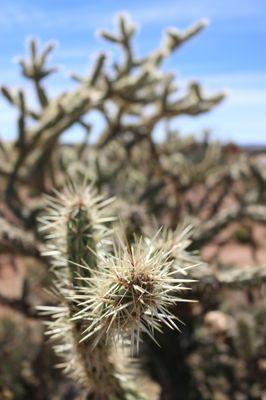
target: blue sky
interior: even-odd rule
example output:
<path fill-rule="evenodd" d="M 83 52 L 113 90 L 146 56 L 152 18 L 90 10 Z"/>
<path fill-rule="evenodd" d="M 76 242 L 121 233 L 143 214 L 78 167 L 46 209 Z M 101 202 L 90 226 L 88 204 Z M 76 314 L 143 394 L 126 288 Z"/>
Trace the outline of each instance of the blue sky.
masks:
<path fill-rule="evenodd" d="M 182 132 L 200 135 L 201 129 L 208 128 L 213 131 L 213 137 L 224 141 L 233 140 L 243 144 L 266 144 L 266 1 L 262 0 L 135 0 L 98 1 L 88 0 L 12 0 L 8 2 L 2 1 L 0 9 L 0 83 L 12 86 L 25 86 L 19 75 L 18 67 L 15 62 L 16 57 L 25 53 L 25 39 L 32 35 L 40 37 L 41 44 L 50 39 L 56 40 L 58 46 L 50 62 L 60 67 L 60 72 L 46 82 L 52 96 L 73 85 L 68 75 L 70 70 L 85 74 L 98 51 L 106 49 L 110 52 L 112 48 L 94 34 L 97 29 L 105 27 L 111 28 L 116 14 L 120 11 L 127 12 L 141 27 L 136 39 L 136 51 L 141 55 L 157 47 L 160 40 L 163 29 L 169 26 L 184 28 L 201 18 L 208 18 L 211 24 L 205 31 L 188 43 L 169 60 L 165 67 L 176 73 L 181 85 L 192 79 L 196 79 L 203 84 L 207 93 L 222 89 L 228 90 L 228 98 L 222 105 L 210 113 L 194 118 L 183 117 L 175 120 L 174 126 Z M 0 99 L 0 135 L 11 139 L 15 136 L 14 111 L 7 106 L 4 99 Z M 75 128 L 66 135 L 67 140 L 74 140 L 80 137 L 80 132 Z M 96 117 L 92 116 L 96 129 L 99 124 Z"/>

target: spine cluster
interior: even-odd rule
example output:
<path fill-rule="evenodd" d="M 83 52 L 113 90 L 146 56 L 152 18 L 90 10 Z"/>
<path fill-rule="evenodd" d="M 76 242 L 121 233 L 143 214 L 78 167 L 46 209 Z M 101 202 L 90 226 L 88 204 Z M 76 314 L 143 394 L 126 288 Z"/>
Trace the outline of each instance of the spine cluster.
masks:
<path fill-rule="evenodd" d="M 96 399 L 141 399 L 140 395 L 124 386 L 121 362 L 114 361 L 113 348 L 122 345 L 126 349 L 130 343 L 131 350 L 137 350 L 142 332 L 154 338 L 154 332 L 161 329 L 161 324 L 165 324 L 173 329 L 177 328 L 178 318 L 171 313 L 171 306 L 184 299 L 179 296 L 181 292 L 188 289 L 186 284 L 193 281 L 185 276 L 189 257 L 184 250 L 187 244 L 187 233 L 175 237 L 180 241 L 175 243 L 173 233 L 170 241 L 165 232 L 159 232 L 152 238 L 140 237 L 130 244 L 121 233 L 115 236 L 110 225 L 113 219 L 109 214 L 111 200 L 105 200 L 96 194 L 92 186 L 69 184 L 62 193 L 56 192 L 54 198 L 48 198 L 47 216 L 43 217 L 41 229 L 47 232 L 47 254 L 53 259 L 54 291 L 58 299 L 58 307 L 42 307 L 42 312 L 50 316 L 50 320 L 47 324 L 47 333 L 54 343 L 55 351 L 62 361 L 59 366 L 77 382 L 81 384 Z M 191 257 L 191 267 L 196 261 Z"/>

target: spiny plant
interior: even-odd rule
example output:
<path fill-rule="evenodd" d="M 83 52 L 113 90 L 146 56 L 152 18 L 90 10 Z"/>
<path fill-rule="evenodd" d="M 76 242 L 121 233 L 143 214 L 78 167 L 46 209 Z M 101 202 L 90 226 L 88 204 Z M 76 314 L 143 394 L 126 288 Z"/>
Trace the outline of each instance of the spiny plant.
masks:
<path fill-rule="evenodd" d="M 116 234 L 110 225 L 113 220 L 110 213 L 112 199 L 105 199 L 97 194 L 92 185 L 69 183 L 62 192 L 55 192 L 55 197 L 48 197 L 47 215 L 42 218 L 42 230 L 47 231 L 47 254 L 52 260 L 54 292 L 58 299 L 58 306 L 42 306 L 41 311 L 52 318 L 47 323 L 47 333 L 54 343 L 54 350 L 62 360 L 60 367 L 88 392 L 93 399 L 139 399 L 143 397 L 124 382 L 125 370 L 121 371 L 121 360 L 117 363 L 113 356 L 113 350 L 122 347 L 126 353 L 129 347 L 133 353 L 138 349 L 142 332 L 154 339 L 154 331 L 161 331 L 161 323 L 173 329 L 178 329 L 179 318 L 171 312 L 171 306 L 182 301 L 191 301 L 179 296 L 181 292 L 188 289 L 186 285 L 194 280 L 187 278 L 187 269 L 199 263 L 193 255 L 189 258 L 186 248 L 189 243 L 187 228 L 182 235 L 159 230 L 152 238 L 146 237 L 135 238 L 130 244 L 122 233 Z"/>
<path fill-rule="evenodd" d="M 94 127 L 84 119 L 91 113 L 97 111 L 105 126 L 98 138 L 96 149 L 100 151 L 108 144 L 120 138 L 128 138 L 133 146 L 143 140 L 149 143 L 158 124 L 166 118 L 171 118 L 183 115 L 195 116 L 209 111 L 224 99 L 224 93 L 220 92 L 210 96 L 205 95 L 201 85 L 195 82 L 189 84 L 186 93 L 181 96 L 176 86 L 174 74 L 162 71 L 162 63 L 184 44 L 203 30 L 207 24 L 204 20 L 183 31 L 171 29 L 165 33 L 161 45 L 154 51 L 142 57 L 135 54 L 133 42 L 137 28 L 127 17 L 120 15 L 117 20 L 117 32 L 101 31 L 101 37 L 109 43 L 116 46 L 123 55 L 120 59 L 108 66 L 108 55 L 104 53 L 99 54 L 90 72 L 85 76 L 72 75 L 77 84 L 74 90 L 69 90 L 52 99 L 45 86 L 46 79 L 57 70 L 47 66 L 49 56 L 55 46 L 50 43 L 40 50 L 37 39 L 31 39 L 28 44 L 29 52 L 28 57 L 21 59 L 20 64 L 22 75 L 33 84 L 37 102 L 33 105 L 24 89 L 12 90 L 3 85 L 0 91 L 8 103 L 18 111 L 17 131 L 16 140 L 7 147 L 0 139 L 0 152 L 3 156 L 0 160 L 0 172 L 7 180 L 4 195 L 10 209 L 29 228 L 36 222 L 36 203 L 31 207 L 23 201 L 19 188 L 29 189 L 29 195 L 39 195 L 43 191 L 49 191 L 51 187 L 60 185 L 67 168 L 67 160 L 61 160 L 60 139 L 65 131 L 76 124 L 85 130 L 85 143 L 76 151 L 80 156 L 86 148 L 88 138 Z"/>
<path fill-rule="evenodd" d="M 224 93 L 206 94 L 200 83 L 189 82 L 185 94 L 180 88 L 175 75 L 162 68 L 164 61 L 200 32 L 206 24 L 202 21 L 183 31 L 172 29 L 166 31 L 161 44 L 153 51 L 140 58 L 136 52 L 134 42 L 136 28 L 127 18 L 120 16 L 115 32 L 103 31 L 102 37 L 122 52 L 121 57 L 116 57 L 116 50 L 112 62 L 108 54 L 101 53 L 86 76 L 73 76 L 77 85 L 54 98 L 47 88 L 50 74 L 55 70 L 46 64 L 53 46 L 49 45 L 42 50 L 35 39 L 30 40 L 28 56 L 20 62 L 22 75 L 33 83 L 38 102 L 33 104 L 26 88 L 17 90 L 2 86 L 2 96 L 18 111 L 17 129 L 13 143 L 0 140 L 1 209 L 0 214 L 0 254 L 23 263 L 34 262 L 45 275 L 47 263 L 52 259 L 56 293 L 62 308 L 53 308 L 53 324 L 48 328 L 56 338 L 56 351 L 62 358 L 66 371 L 96 396 L 102 374 L 111 372 L 117 377 L 119 363 L 111 359 L 111 348 L 132 333 L 132 348 L 136 348 L 138 335 L 156 323 L 158 327 L 163 317 L 147 322 L 149 314 L 145 311 L 145 322 L 142 318 L 142 303 L 138 303 L 138 321 L 144 324 L 145 330 L 131 313 L 136 311 L 128 302 L 140 298 L 128 291 L 135 289 L 123 280 L 119 283 L 126 294 L 119 306 L 126 307 L 113 316 L 110 305 L 121 294 L 115 284 L 117 277 L 113 272 L 114 265 L 128 277 L 129 271 L 123 271 L 124 261 L 115 262 L 124 258 L 131 269 L 130 257 L 140 249 L 145 265 L 160 260 L 155 251 L 170 252 L 174 261 L 169 269 L 181 268 L 180 273 L 196 261 L 183 251 L 188 246 L 204 254 L 207 246 L 217 245 L 217 252 L 209 260 L 211 265 L 193 269 L 191 275 L 199 281 L 192 295 L 200 300 L 197 308 L 188 303 L 179 310 L 186 325 L 182 330 L 182 336 L 175 335 L 164 325 L 163 334 L 147 330 L 162 345 L 160 349 L 146 336 L 140 354 L 147 358 L 150 372 L 162 387 L 161 399 L 208 399 L 218 397 L 209 390 L 213 376 L 221 375 L 216 366 L 204 361 L 217 358 L 216 346 L 211 347 L 208 332 L 202 336 L 207 342 L 207 354 L 200 343 L 199 335 L 204 317 L 209 310 L 224 309 L 224 302 L 229 298 L 236 299 L 233 291 L 239 290 L 242 297 L 251 304 L 256 293 L 254 307 L 258 307 L 258 291 L 266 280 L 266 266 L 256 259 L 244 269 L 230 262 L 222 265 L 218 253 L 229 240 L 221 240 L 222 233 L 238 224 L 253 227 L 245 241 L 256 257 L 257 249 L 253 226 L 266 224 L 265 198 L 266 178 L 264 158 L 233 146 L 220 146 L 209 142 L 207 133 L 202 143 L 191 137 L 183 138 L 175 128 L 175 119 L 181 115 L 194 116 L 210 111 L 224 99 Z M 66 176 L 84 175 L 90 177 L 99 191 L 104 191 L 119 198 L 118 209 L 125 225 L 125 234 L 133 249 L 123 240 L 114 245 L 115 239 L 111 233 L 111 221 L 98 221 L 112 205 L 97 209 L 98 201 L 91 203 L 91 191 L 82 194 L 83 203 L 78 203 L 77 191 L 71 189 L 71 194 L 57 194 L 46 220 L 48 228 L 47 257 L 42 256 L 44 235 L 37 233 L 37 219 L 44 207 L 42 192 L 50 193 L 52 187 L 61 187 Z M 234 375 L 229 374 L 225 386 L 230 387 L 230 398 L 240 397 L 257 400 L 251 388 L 242 387 L 239 371 L 239 362 L 245 362 L 246 380 L 260 389 L 266 380 L 257 372 L 264 367 L 265 353 L 256 347 L 254 358 L 255 371 L 250 366 L 250 359 L 235 360 Z M 45 368 L 33 368 L 46 353 L 41 339 L 36 361 L 30 363 L 34 378 L 28 374 L 24 387 L 26 392 L 25 398 L 40 398 L 43 386 L 48 387 L 46 399 L 57 395 L 49 387 L 47 378 L 43 379 L 43 374 L 52 375 L 60 393 L 62 386 L 50 371 L 50 359 Z M 14 300 L 0 293 L 0 305 L 8 306 L 28 319 L 38 318 L 34 302 L 45 302 L 39 292 L 35 297 L 28 272 L 18 298 Z M 84 129 L 85 139 L 83 143 L 70 146 L 61 145 L 61 138 L 66 130 L 77 125 Z M 189 215 L 197 226 L 188 245 L 186 231 L 175 232 L 177 225 Z M 95 111 L 105 123 L 96 143 L 89 143 L 95 128 L 88 120 Z M 155 216 L 160 225 L 167 226 L 171 231 L 161 231 L 153 240 L 146 235 L 151 227 L 151 215 Z M 110 367 L 95 369 L 95 359 L 110 357 Z M 238 351 L 223 347 L 225 366 Z M 160 142 L 155 141 L 156 129 L 165 122 L 165 135 Z M 147 299 L 146 291 L 151 281 L 141 282 L 149 307 L 156 298 Z M 240 310 L 230 304 L 230 315 L 237 316 Z M 148 244 L 156 249 L 147 260 Z M 165 314 L 157 310 L 171 326 L 176 320 L 165 318 Z M 18 399 L 15 385 L 8 386 Z M 103 299 L 103 287 L 111 292 Z M 119 386 L 120 378 L 116 378 L 115 383 L 110 384 Z M 159 273 L 169 273 L 167 267 Z M 135 241 L 136 234 L 144 237 Z M 94 321 L 98 321 L 99 332 L 96 328 Z M 239 240 L 236 229 L 233 235 Z M 99 300 L 102 306 L 94 307 Z M 84 225 L 84 220 L 93 222 Z M 32 381 L 35 387 L 33 395 Z"/>

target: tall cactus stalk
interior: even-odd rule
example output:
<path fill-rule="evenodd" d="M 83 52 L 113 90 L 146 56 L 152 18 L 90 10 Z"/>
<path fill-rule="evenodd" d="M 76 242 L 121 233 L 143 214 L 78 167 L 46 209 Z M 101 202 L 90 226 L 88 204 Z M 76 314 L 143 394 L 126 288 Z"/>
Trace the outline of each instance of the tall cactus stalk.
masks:
<path fill-rule="evenodd" d="M 125 383 L 118 364 L 113 359 L 112 354 L 114 346 L 120 346 L 121 341 L 126 348 L 129 341 L 132 349 L 138 349 L 140 336 L 143 332 L 153 337 L 155 330 L 160 330 L 161 322 L 172 328 L 177 328 L 176 322 L 177 318 L 170 312 L 170 307 L 178 301 L 185 301 L 178 296 L 181 291 L 187 289 L 184 285 L 192 280 L 180 275 L 181 267 L 175 268 L 177 244 L 173 241 L 172 245 L 162 246 L 163 237 L 160 232 L 153 238 L 139 238 L 131 245 L 124 239 L 116 239 L 109 225 L 113 218 L 109 216 L 110 200 L 105 200 L 96 194 L 92 186 L 70 184 L 63 192 L 56 192 L 56 198 L 48 198 L 48 213 L 42 220 L 43 225 L 41 229 L 47 231 L 47 255 L 53 258 L 54 284 L 54 291 L 59 300 L 60 305 L 53 307 L 42 307 L 42 312 L 50 316 L 47 333 L 55 344 L 53 349 L 63 361 L 60 365 L 68 375 L 87 390 L 91 398 L 96 400 L 139 399 L 144 398 Z M 184 274 L 187 267 L 187 262 L 182 272 Z M 191 265 L 195 262 L 191 257 Z"/>

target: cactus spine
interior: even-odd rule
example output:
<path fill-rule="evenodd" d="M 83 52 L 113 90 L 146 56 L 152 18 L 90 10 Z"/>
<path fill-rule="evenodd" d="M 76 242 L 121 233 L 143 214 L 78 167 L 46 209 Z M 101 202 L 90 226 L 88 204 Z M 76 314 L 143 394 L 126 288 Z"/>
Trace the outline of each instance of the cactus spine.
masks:
<path fill-rule="evenodd" d="M 161 322 L 174 329 L 178 318 L 169 311 L 169 307 L 179 301 L 185 301 L 178 296 L 180 292 L 187 289 L 184 284 L 193 281 L 183 276 L 177 276 L 176 261 L 176 243 L 165 247 L 160 244 L 165 238 L 159 233 L 152 238 L 138 238 L 132 245 L 120 236 L 116 238 L 108 224 L 112 219 L 108 214 L 110 202 L 97 195 L 92 186 L 70 184 L 62 193 L 56 192 L 56 198 L 48 198 L 48 215 L 42 218 L 42 229 L 48 232 L 47 255 L 52 256 L 53 262 L 55 292 L 61 304 L 54 307 L 41 307 L 42 311 L 52 318 L 48 323 L 47 333 L 55 343 L 54 350 L 63 361 L 60 365 L 74 380 L 82 385 L 95 400 L 142 399 L 141 395 L 125 385 L 117 363 L 112 358 L 113 347 L 122 344 L 126 348 L 129 341 L 131 349 L 138 349 L 141 332 L 148 333 L 153 339 L 155 330 L 160 330 Z M 194 264 L 192 256 L 190 265 Z M 183 274 L 187 266 L 185 264 Z"/>

